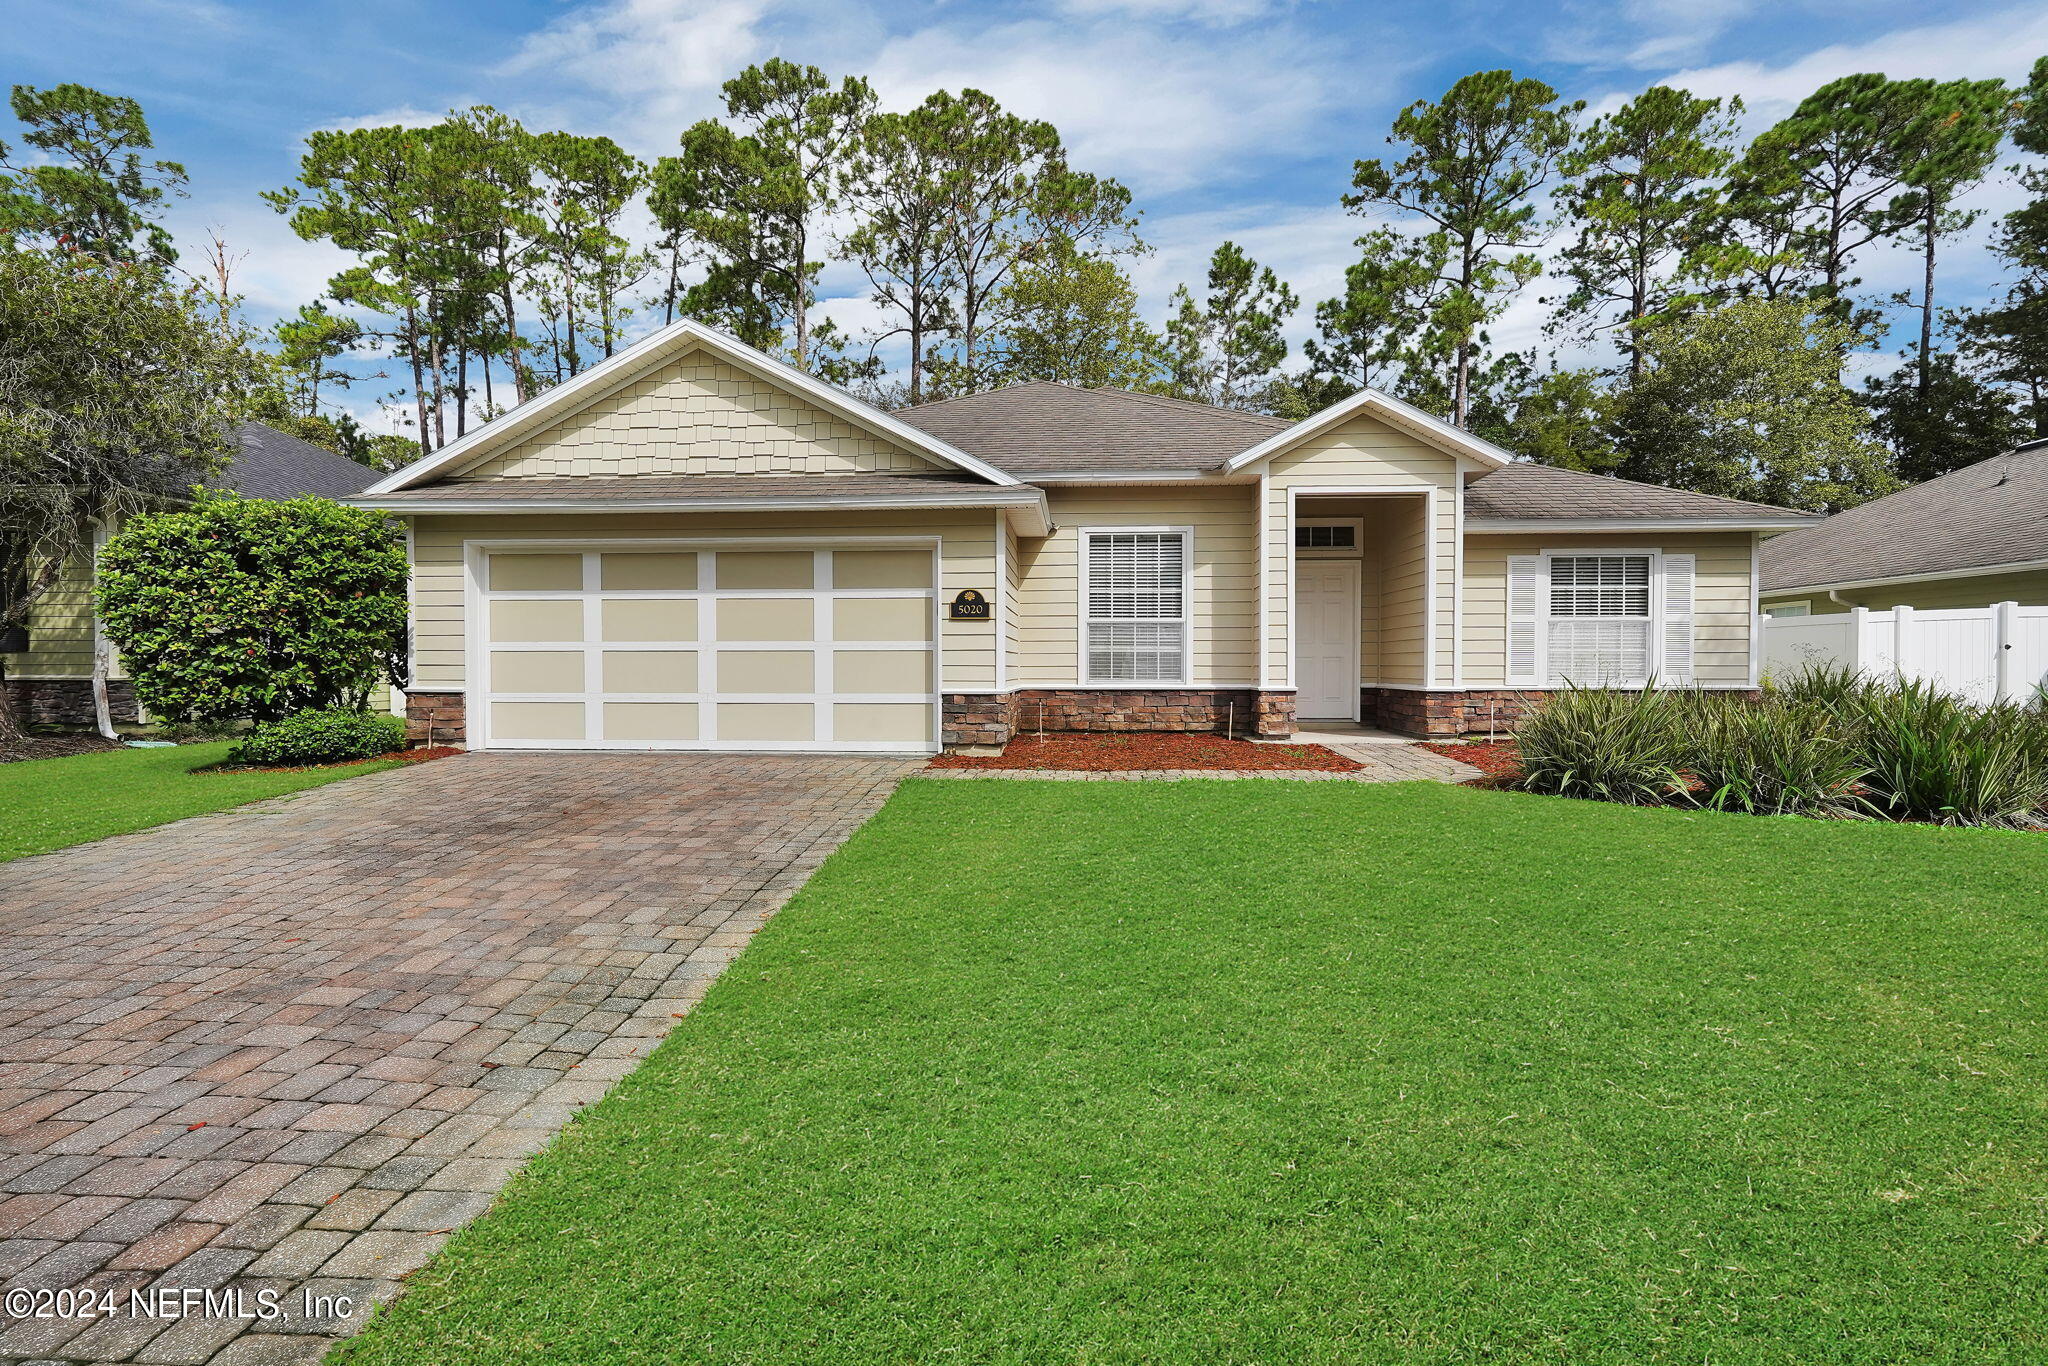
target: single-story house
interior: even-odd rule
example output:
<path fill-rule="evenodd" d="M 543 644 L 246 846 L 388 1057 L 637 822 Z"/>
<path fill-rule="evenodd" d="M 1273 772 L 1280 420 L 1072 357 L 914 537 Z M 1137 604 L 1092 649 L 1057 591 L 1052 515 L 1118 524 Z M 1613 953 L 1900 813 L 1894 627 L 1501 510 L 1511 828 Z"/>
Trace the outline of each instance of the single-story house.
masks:
<path fill-rule="evenodd" d="M 39 725 L 92 726 L 95 718 L 91 681 L 98 626 L 92 604 L 93 548 L 83 547 L 55 584 L 32 605 L 26 630 L 5 641 L 5 675 L 17 716 Z M 309 494 L 339 498 L 358 493 L 378 478 L 378 472 L 339 454 L 255 421 L 235 429 L 236 448 L 227 467 L 208 483 L 250 498 L 285 499 Z M 110 709 L 117 723 L 141 723 L 132 688 L 116 661 L 108 686 Z"/>
<path fill-rule="evenodd" d="M 1881 611 L 1904 605 L 1920 610 L 1983 607 L 2010 600 L 2024 606 L 2048 605 L 2048 439 L 2041 439 L 1834 515 L 1819 524 L 1766 539 L 1760 555 L 1762 609 L 1770 616 L 1799 616 L 1846 612 L 1857 606 Z"/>
<path fill-rule="evenodd" d="M 695 322 L 677 322 L 348 500 L 402 517 L 411 532 L 415 618 L 408 706 L 416 732 L 480 747 L 916 752 L 1000 744 L 1021 729 L 1219 730 L 1281 738 L 1306 721 L 1361 721 L 1418 735 L 1456 735 L 1513 719 L 1530 694 L 1571 681 L 1748 690 L 1757 684 L 1754 562 L 1759 535 L 1813 520 L 1788 510 L 1532 465 L 1400 401 L 1369 390 L 1298 423 L 1151 395 L 1032 383 L 885 413 Z"/>

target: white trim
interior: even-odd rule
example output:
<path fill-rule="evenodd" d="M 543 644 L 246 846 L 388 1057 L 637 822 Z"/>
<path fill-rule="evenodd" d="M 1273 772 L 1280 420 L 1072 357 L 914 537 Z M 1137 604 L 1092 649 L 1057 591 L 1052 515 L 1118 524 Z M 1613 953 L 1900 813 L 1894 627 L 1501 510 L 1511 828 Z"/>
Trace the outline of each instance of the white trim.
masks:
<path fill-rule="evenodd" d="M 1465 529 L 1465 480 L 1456 477 L 1453 490 L 1454 510 L 1452 605 L 1452 681 L 1454 687 L 1462 687 L 1464 682 L 1463 635 L 1463 602 L 1465 579 L 1464 551 Z"/>
<path fill-rule="evenodd" d="M 1513 457 L 1502 449 L 1398 399 L 1368 388 L 1303 420 L 1232 457 L 1223 468 L 1230 473 L 1294 447 L 1303 440 L 1366 411 L 1418 436 L 1445 453 L 1467 457 L 1488 468 L 1498 468 L 1513 462 Z"/>
<path fill-rule="evenodd" d="M 1034 485 L 1114 483 L 1133 484 L 1199 482 L 1222 482 L 1219 470 L 1188 469 L 1184 470 L 1105 469 L 1105 470 L 1043 472 L 1022 476 Z"/>
<path fill-rule="evenodd" d="M 993 508 L 1019 515 L 1024 535 L 1049 535 L 1051 522 L 1045 493 L 1035 488 L 1019 492 L 992 490 L 914 498 L 900 495 L 825 497 L 810 496 L 701 498 L 678 499 L 625 496 L 601 499 L 372 499 L 361 497 L 338 500 L 352 506 L 399 514 L 571 514 L 600 516 L 618 512 L 722 513 L 739 511 L 942 510 Z M 622 489 L 630 487 L 632 475 L 609 481 Z"/>
<path fill-rule="evenodd" d="M 1270 533 L 1269 472 L 1262 468 L 1259 474 L 1255 515 L 1255 546 L 1258 559 L 1257 566 L 1258 599 L 1256 604 L 1257 648 L 1256 670 L 1261 691 L 1268 687 L 1271 678 L 1270 607 L 1269 597 L 1271 568 Z"/>
<path fill-rule="evenodd" d="M 1440 589 L 1438 555 L 1438 527 L 1435 508 L 1438 489 L 1431 485 L 1424 497 L 1425 545 L 1425 657 L 1424 680 L 1432 685 L 1440 681 L 1437 646 L 1439 633 L 1438 616 L 1438 596 Z M 1384 630 L 1384 614 L 1381 625 Z"/>
<path fill-rule="evenodd" d="M 1363 559 L 1364 519 L 1357 517 L 1310 517 L 1297 520 L 1294 534 L 1298 538 L 1301 529 L 1331 526 L 1347 526 L 1353 529 L 1353 543 L 1349 548 L 1333 547 L 1304 547 L 1296 544 L 1292 547 L 1295 559 Z"/>
<path fill-rule="evenodd" d="M 1791 530 L 1814 524 L 1819 519 L 1771 520 L 1757 518 L 1693 519 L 1655 521 L 1636 518 L 1473 518 L 1466 523 L 1466 531 L 1471 534 L 1512 533 L 1524 534 L 1610 532 L 1614 533 Z"/>
<path fill-rule="evenodd" d="M 489 422 L 468 435 L 371 485 L 362 495 L 367 498 L 409 487 L 450 466 L 469 463 L 578 409 L 578 397 L 629 378 L 696 345 L 777 386 L 801 396 L 896 444 L 981 476 L 998 485 L 1019 485 L 1023 481 L 745 344 L 727 334 L 687 318 L 667 325 L 604 361 Z"/>
<path fill-rule="evenodd" d="M 1773 598 L 1783 595 L 1823 593 L 1845 589 L 1881 587 L 1902 584 L 1986 577 L 2048 569 L 2048 559 L 2009 562 L 1994 565 L 1871 579 L 1800 584 L 1762 592 L 1759 596 Z"/>
<path fill-rule="evenodd" d="M 1761 685 L 1763 623 L 1760 591 L 1760 554 L 1763 537 L 1752 534 L 1751 541 L 1749 593 L 1748 679 L 1751 689 Z"/>
<path fill-rule="evenodd" d="M 1181 655 L 1182 671 L 1179 680 L 1125 680 L 1143 686 L 1158 688 L 1184 688 L 1194 686 L 1189 682 L 1194 666 L 1194 635 L 1197 616 L 1193 578 L 1195 547 L 1195 527 L 1179 525 L 1106 525 L 1087 524 L 1074 526 L 1077 534 L 1077 643 L 1076 676 L 1079 688 L 1119 690 L 1118 680 L 1094 681 L 1088 667 L 1089 654 L 1090 536 L 1129 534 L 1148 535 L 1179 535 L 1182 539 L 1182 642 Z"/>

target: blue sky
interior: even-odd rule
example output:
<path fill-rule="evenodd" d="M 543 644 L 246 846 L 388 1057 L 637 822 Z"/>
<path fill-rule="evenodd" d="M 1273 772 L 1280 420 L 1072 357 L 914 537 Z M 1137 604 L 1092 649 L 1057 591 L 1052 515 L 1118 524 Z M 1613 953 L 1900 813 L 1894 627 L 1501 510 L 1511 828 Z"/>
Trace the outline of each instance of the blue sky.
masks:
<path fill-rule="evenodd" d="M 316 296 L 342 259 L 328 248 L 299 241 L 257 195 L 293 179 L 297 145 L 312 128 L 429 119 L 451 106 L 490 102 L 536 126 L 610 135 L 643 158 L 666 153 L 689 122 L 717 113 L 720 81 L 771 54 L 873 79 L 886 104 L 903 107 L 937 87 L 980 86 L 1017 111 L 1055 122 L 1084 168 L 1117 176 L 1133 189 L 1154 251 L 1133 268 L 1155 322 L 1175 282 L 1198 278 L 1210 249 L 1226 235 L 1278 270 L 1309 303 L 1334 293 L 1363 222 L 1339 207 L 1354 158 L 1380 154 L 1394 112 L 1472 70 L 1507 66 L 1602 108 L 1658 81 L 1746 100 L 1755 127 L 1777 118 L 1820 83 L 1846 73 L 2019 79 L 2048 46 L 2048 5 L 1890 0 L 1643 0 L 1546 6 L 1487 0 L 1350 5 L 1336 0 L 951 0 L 643 0 L 231 3 L 221 0 L 66 0 L 0 30 L 0 73 L 9 84 L 78 81 L 142 101 L 164 154 L 188 164 L 192 193 L 171 215 L 190 262 L 209 227 L 245 255 L 235 279 L 259 323 Z M 1980 296 L 1997 283 L 1982 227 L 1950 251 L 1940 290 L 1953 303 Z M 836 271 L 825 279 L 826 310 L 857 329 L 869 315 L 856 278 Z M 1540 283 L 1495 331 L 1504 344 L 1541 344 Z M 1910 262 L 1873 258 L 1863 272 L 1873 294 L 1909 284 Z M 1992 185 L 1975 198 L 1988 220 L 2015 202 L 2011 189 Z"/>

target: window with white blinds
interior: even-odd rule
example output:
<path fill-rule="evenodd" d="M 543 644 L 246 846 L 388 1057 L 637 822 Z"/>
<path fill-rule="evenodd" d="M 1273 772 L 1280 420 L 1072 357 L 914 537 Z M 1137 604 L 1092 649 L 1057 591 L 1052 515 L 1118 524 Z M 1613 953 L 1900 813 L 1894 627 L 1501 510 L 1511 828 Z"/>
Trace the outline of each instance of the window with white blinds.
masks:
<path fill-rule="evenodd" d="M 1653 671 L 1652 563 L 1648 555 L 1560 555 L 1550 557 L 1547 649 L 1549 673 L 1556 679 L 1586 686 L 1646 681 Z"/>
<path fill-rule="evenodd" d="M 1088 683 L 1174 683 L 1186 681 L 1188 646 L 1188 534 L 1182 530 L 1163 531 L 1087 531 L 1083 533 L 1084 665 Z"/>

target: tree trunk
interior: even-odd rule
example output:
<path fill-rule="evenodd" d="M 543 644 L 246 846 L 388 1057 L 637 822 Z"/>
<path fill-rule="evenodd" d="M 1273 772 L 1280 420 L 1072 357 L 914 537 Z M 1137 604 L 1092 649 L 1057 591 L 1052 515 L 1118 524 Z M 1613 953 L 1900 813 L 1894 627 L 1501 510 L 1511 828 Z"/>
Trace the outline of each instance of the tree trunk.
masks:
<path fill-rule="evenodd" d="M 405 310 L 409 359 L 412 373 L 416 412 L 422 455 L 435 448 L 428 429 L 427 406 L 424 371 L 420 356 L 420 340 L 416 309 L 409 303 Z"/>
<path fill-rule="evenodd" d="M 1453 403 L 1454 408 L 1453 425 L 1462 429 L 1466 427 L 1469 407 L 1468 389 L 1470 369 L 1471 345 L 1468 341 L 1461 341 L 1457 348 Z"/>
<path fill-rule="evenodd" d="M 457 374 L 455 391 L 458 405 L 456 416 L 456 432 L 458 440 L 466 434 L 466 414 L 468 403 L 468 359 L 469 353 L 466 345 L 459 345 L 457 351 Z"/>
<path fill-rule="evenodd" d="M 504 311 L 508 350 L 515 396 L 515 404 L 523 404 L 526 400 L 525 378 L 520 361 L 520 337 L 517 329 L 513 287 L 508 274 L 506 280 L 501 289 L 501 300 Z"/>
<path fill-rule="evenodd" d="M 1928 193 L 1923 224 L 1924 270 L 1917 375 L 1918 394 L 1924 406 L 1931 386 L 1929 367 L 1932 349 L 1932 327 L 1938 209 L 1933 193 Z"/>
<path fill-rule="evenodd" d="M 95 711 L 96 728 L 102 737 L 111 740 L 119 739 L 111 714 L 108 684 L 113 652 L 110 644 L 96 632 L 91 684 Z"/>
<path fill-rule="evenodd" d="M 442 337 L 437 326 L 432 344 L 431 359 L 433 378 L 433 415 L 435 444 L 437 448 L 445 446 L 445 392 L 444 385 L 445 361 Z"/>

